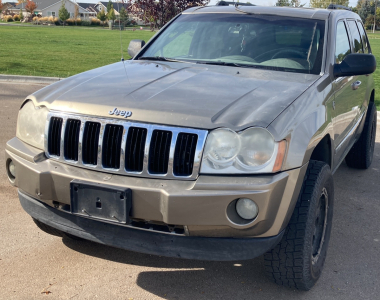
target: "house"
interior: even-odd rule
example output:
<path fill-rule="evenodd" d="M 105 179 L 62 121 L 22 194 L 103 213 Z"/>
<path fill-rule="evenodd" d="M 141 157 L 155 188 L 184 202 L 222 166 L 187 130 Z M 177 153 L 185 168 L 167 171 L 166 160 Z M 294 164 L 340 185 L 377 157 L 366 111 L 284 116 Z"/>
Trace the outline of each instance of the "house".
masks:
<path fill-rule="evenodd" d="M 14 8 L 17 4 L 17 2 L 5 2 L 7 3 L 3 3 L 2 13 L 1 11 L 0 16 L 2 19 L 3 13 L 5 15 L 10 13 L 10 9 Z"/>
<path fill-rule="evenodd" d="M 59 11 L 62 5 L 62 0 L 35 0 L 34 2 L 37 4 L 37 8 L 34 13 L 43 17 L 58 17 Z M 78 5 L 78 11 L 79 13 L 78 17 L 82 19 L 87 19 L 91 17 L 96 17 L 96 12 L 90 12 L 85 9 L 74 2 L 70 0 L 64 0 L 66 8 L 70 14 L 70 18 L 74 18 L 75 12 L 75 6 Z M 20 4 L 10 10 L 10 12 L 17 13 L 22 9 L 24 15 L 30 15 L 24 8 L 25 4 Z"/>

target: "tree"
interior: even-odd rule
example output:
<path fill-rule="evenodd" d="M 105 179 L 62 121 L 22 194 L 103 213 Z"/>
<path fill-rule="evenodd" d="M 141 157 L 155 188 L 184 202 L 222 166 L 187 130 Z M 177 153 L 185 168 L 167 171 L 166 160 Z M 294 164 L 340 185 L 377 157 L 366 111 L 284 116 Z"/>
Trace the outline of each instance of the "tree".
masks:
<path fill-rule="evenodd" d="M 0 0 L 0 14 L 2 12 L 3 8 L 2 0 Z"/>
<path fill-rule="evenodd" d="M 111 0 L 109 0 L 108 4 L 107 5 L 107 15 L 113 7 L 113 4 Z"/>
<path fill-rule="evenodd" d="M 107 17 L 105 11 L 104 12 L 104 7 L 102 7 L 102 10 L 97 14 L 97 18 L 101 21 L 103 22 L 103 29 L 104 27 L 104 21 L 105 21 Z"/>
<path fill-rule="evenodd" d="M 341 5 L 348 7 L 349 5 L 349 0 L 310 0 L 310 7 L 317 8 L 327 8 L 330 4 L 334 4 Z"/>
<path fill-rule="evenodd" d="M 179 13 L 188 8 L 195 6 L 203 6 L 208 4 L 210 0 L 158 0 L 160 1 L 152 0 L 128 0 L 130 14 L 131 14 L 142 20 L 146 23 L 150 24 L 151 28 L 157 28 L 163 26 L 175 16 Z"/>
<path fill-rule="evenodd" d="M 127 25 L 129 21 L 129 20 L 128 16 L 127 11 L 123 5 L 120 10 L 119 18 L 121 23 L 125 25 Z"/>
<path fill-rule="evenodd" d="M 35 10 L 36 10 L 37 6 L 37 4 L 31 0 L 27 0 L 25 7 L 25 10 L 31 14 L 29 15 L 33 15 Z"/>
<path fill-rule="evenodd" d="M 278 0 L 276 4 L 276 6 L 282 6 L 280 7 L 285 6 L 290 6 L 290 1 L 288 0 Z"/>
<path fill-rule="evenodd" d="M 74 19 L 76 20 L 79 16 L 79 5 L 76 4 L 74 10 Z"/>
<path fill-rule="evenodd" d="M 24 16 L 23 15 L 22 8 L 20 8 L 20 13 L 19 14 L 20 20 L 23 20 Z M 0 1 L 1 1 L 2 0 L 0 0 Z"/>
<path fill-rule="evenodd" d="M 111 21 L 114 21 L 116 19 L 115 12 L 113 8 L 112 8 L 108 11 L 107 15 L 107 19 Z"/>
<path fill-rule="evenodd" d="M 365 21 L 365 25 L 366 29 L 373 29 L 374 25 L 374 15 L 369 15 Z M 380 26 L 380 16 L 378 15 L 376 15 L 376 22 L 375 27 Z"/>
<path fill-rule="evenodd" d="M 63 23 L 63 25 L 65 24 L 66 20 L 70 18 L 70 14 L 66 8 L 65 5 L 65 1 L 63 0 L 62 3 L 61 8 L 59 10 L 59 14 L 58 12 L 59 18 Z"/>

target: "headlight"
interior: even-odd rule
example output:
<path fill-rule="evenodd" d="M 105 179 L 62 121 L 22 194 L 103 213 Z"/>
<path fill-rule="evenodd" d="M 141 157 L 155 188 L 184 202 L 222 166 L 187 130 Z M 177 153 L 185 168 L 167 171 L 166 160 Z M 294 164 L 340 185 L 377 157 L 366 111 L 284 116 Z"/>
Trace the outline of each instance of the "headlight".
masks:
<path fill-rule="evenodd" d="M 286 145 L 286 141 L 276 142 L 270 132 L 263 128 L 249 128 L 239 133 L 236 133 L 229 129 L 217 129 L 213 131 L 208 135 L 202 160 L 201 173 L 237 174 L 252 173 L 268 173 L 277 172 L 281 170 L 283 159 L 285 155 Z"/>
<path fill-rule="evenodd" d="M 18 116 L 16 136 L 21 140 L 35 147 L 40 149 L 44 149 L 44 139 L 45 127 L 48 111 L 46 107 L 35 107 L 32 101 L 28 101 L 20 110 Z"/>

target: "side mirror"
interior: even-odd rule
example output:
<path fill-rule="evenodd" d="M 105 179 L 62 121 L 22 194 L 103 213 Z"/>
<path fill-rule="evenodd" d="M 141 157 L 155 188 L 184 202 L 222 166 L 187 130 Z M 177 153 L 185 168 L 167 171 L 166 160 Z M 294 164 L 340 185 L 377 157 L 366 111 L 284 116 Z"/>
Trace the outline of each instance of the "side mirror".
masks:
<path fill-rule="evenodd" d="M 335 64 L 334 67 L 333 74 L 335 78 L 340 77 L 347 76 L 364 75 L 373 73 L 376 69 L 376 59 L 372 54 L 354 53 L 346 56 L 340 64 Z"/>
<path fill-rule="evenodd" d="M 131 40 L 128 47 L 128 54 L 133 58 L 141 49 L 145 44 L 145 42 L 144 40 L 134 39 L 136 40 Z"/>

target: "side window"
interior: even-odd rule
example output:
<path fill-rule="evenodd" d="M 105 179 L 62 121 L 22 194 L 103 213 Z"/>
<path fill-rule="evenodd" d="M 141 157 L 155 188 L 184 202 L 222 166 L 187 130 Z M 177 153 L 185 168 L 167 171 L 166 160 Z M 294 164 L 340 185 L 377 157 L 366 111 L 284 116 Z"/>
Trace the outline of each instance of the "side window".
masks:
<path fill-rule="evenodd" d="M 346 56 L 351 53 L 351 51 L 348 37 L 345 25 L 343 21 L 339 21 L 337 25 L 336 40 L 335 59 L 337 64 L 340 64 L 345 57 Z"/>
<path fill-rule="evenodd" d="M 357 22 L 357 23 L 362 40 L 364 53 L 369 53 L 368 41 L 367 36 L 364 29 L 363 24 L 361 22 Z"/>
<path fill-rule="evenodd" d="M 354 51 L 356 53 L 363 53 L 363 46 L 361 38 L 355 21 L 351 20 L 349 21 L 348 22 L 349 26 L 353 43 Z"/>

